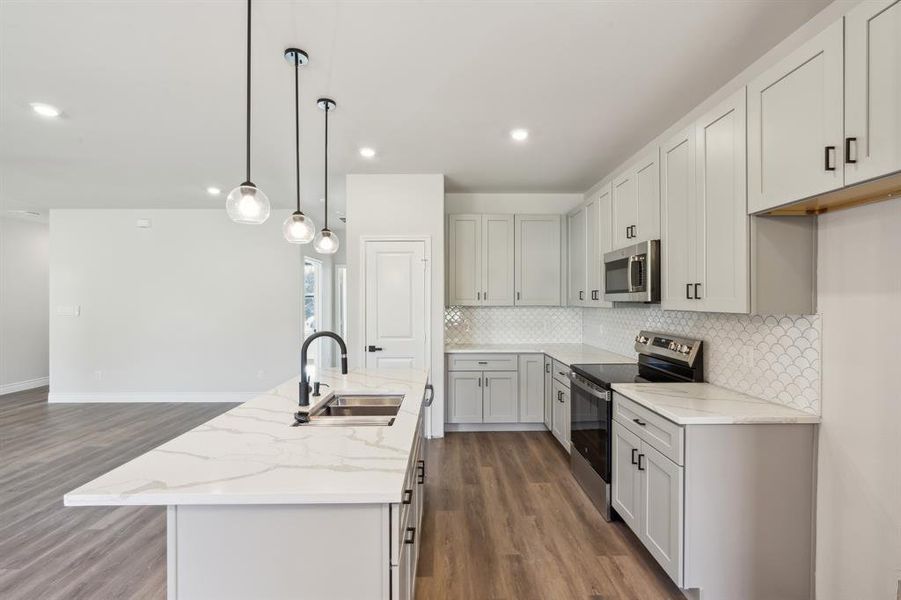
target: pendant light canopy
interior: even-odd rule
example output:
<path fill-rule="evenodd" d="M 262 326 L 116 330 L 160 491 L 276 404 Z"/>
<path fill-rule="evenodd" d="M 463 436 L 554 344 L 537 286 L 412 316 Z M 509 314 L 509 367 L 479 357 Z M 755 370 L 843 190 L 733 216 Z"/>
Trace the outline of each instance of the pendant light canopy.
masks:
<path fill-rule="evenodd" d="M 299 75 L 300 67 L 308 62 L 308 54 L 302 50 L 295 48 L 288 48 L 283 55 L 294 66 L 295 78 L 295 159 L 296 187 L 296 211 L 283 222 L 283 233 L 285 238 L 289 243 L 300 244 L 306 244 L 312 241 L 317 230 L 312 220 L 301 211 L 300 164 L 299 135 Z"/>
<path fill-rule="evenodd" d="M 252 224 L 262 224 L 268 219 L 270 212 L 270 205 L 268 197 L 251 181 L 251 56 L 251 0 L 247 0 L 247 54 L 246 77 L 246 177 L 245 181 L 231 191 L 226 198 L 226 209 L 230 218 L 237 223 Z"/>
<path fill-rule="evenodd" d="M 324 206 L 325 210 L 324 219 L 324 227 L 316 236 L 313 243 L 316 251 L 321 254 L 333 254 L 337 252 L 339 245 L 338 237 L 332 231 L 328 229 L 328 119 L 329 113 L 336 108 L 336 104 L 334 100 L 327 98 L 320 98 L 317 102 L 318 107 L 324 111 L 325 115 L 324 140 Z"/>

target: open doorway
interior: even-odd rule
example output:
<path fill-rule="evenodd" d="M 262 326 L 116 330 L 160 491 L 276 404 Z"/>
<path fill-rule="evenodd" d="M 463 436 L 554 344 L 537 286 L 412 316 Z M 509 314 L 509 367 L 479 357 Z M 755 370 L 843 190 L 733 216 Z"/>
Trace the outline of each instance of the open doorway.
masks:
<path fill-rule="evenodd" d="M 323 273 L 323 266 L 321 261 L 317 259 L 304 257 L 303 301 L 304 339 L 321 330 L 323 319 L 322 285 Z M 310 347 L 308 351 L 307 371 L 311 378 L 315 378 L 316 369 L 322 367 L 321 346 L 321 340 L 317 340 Z"/>

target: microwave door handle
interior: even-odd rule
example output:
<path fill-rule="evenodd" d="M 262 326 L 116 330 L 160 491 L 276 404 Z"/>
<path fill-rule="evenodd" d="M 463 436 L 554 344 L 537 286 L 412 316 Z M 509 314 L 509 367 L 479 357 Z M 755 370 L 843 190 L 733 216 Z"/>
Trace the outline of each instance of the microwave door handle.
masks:
<path fill-rule="evenodd" d="M 636 257 L 633 255 L 628 257 L 627 268 L 627 288 L 630 293 L 635 291 L 633 281 L 632 275 L 633 271 L 633 265 L 636 261 Z"/>

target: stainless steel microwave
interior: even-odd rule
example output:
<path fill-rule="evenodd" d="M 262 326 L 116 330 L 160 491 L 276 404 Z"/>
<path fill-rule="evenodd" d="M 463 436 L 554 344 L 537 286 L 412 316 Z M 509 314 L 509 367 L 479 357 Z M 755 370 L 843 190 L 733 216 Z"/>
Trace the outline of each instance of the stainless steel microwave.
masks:
<path fill-rule="evenodd" d="M 618 302 L 632 302 L 655 303 L 660 301 L 660 240 L 651 240 L 604 254 L 605 287 L 604 300 Z"/>

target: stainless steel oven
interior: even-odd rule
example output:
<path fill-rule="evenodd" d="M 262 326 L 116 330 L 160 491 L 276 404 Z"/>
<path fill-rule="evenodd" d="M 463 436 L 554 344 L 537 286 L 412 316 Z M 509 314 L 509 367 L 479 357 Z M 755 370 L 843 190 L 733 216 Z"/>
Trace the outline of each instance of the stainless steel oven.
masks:
<path fill-rule="evenodd" d="M 605 285 L 604 300 L 618 302 L 632 302 L 655 303 L 660 301 L 660 240 L 651 240 L 604 254 Z"/>

